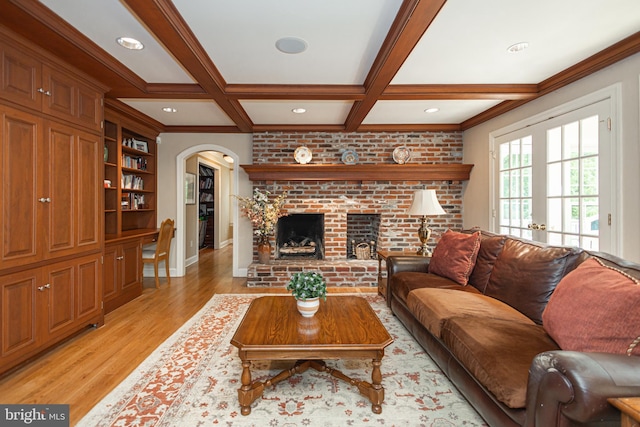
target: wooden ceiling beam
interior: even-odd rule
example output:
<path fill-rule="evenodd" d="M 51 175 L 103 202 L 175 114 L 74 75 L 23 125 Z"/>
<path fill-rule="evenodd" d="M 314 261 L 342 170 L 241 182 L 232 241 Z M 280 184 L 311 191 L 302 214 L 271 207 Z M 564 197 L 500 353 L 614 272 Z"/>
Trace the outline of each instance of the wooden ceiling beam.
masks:
<path fill-rule="evenodd" d="M 357 129 L 368 114 L 430 25 L 446 2 L 446 0 L 404 0 L 387 36 L 364 83 L 366 94 L 364 99 L 355 103 L 350 112 L 345 123 L 345 127 L 349 132 Z"/>
<path fill-rule="evenodd" d="M 127 5 L 171 53 L 194 78 L 199 84 L 216 102 L 243 133 L 251 131 L 253 125 L 248 115 L 237 101 L 227 98 L 224 92 L 226 83 L 204 49 L 170 0 L 123 0 Z"/>
<path fill-rule="evenodd" d="M 385 100 L 463 100 L 475 99 L 504 100 L 527 99 L 534 97 L 538 94 L 538 84 L 435 84 L 431 85 L 389 85 L 378 99 Z"/>
<path fill-rule="evenodd" d="M 303 100 L 359 100 L 364 99 L 365 91 L 363 87 L 358 85 L 286 85 L 230 84 L 225 88 L 225 92 L 230 98 L 237 99 L 280 99 Z"/>

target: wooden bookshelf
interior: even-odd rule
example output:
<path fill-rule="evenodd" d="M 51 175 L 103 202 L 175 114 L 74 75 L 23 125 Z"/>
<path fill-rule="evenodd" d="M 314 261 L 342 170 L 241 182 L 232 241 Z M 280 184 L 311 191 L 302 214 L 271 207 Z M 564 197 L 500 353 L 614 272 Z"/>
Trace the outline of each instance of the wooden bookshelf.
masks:
<path fill-rule="evenodd" d="M 201 222 L 200 235 L 200 248 L 208 247 L 213 249 L 214 245 L 214 199 L 215 201 L 214 169 L 203 164 L 199 164 L 199 217 Z"/>
<path fill-rule="evenodd" d="M 156 203 L 156 134 L 151 131 L 129 127 L 115 115 L 109 115 L 105 121 L 104 136 L 105 153 L 104 170 L 104 219 L 106 241 L 110 240 L 127 231 L 157 228 Z"/>

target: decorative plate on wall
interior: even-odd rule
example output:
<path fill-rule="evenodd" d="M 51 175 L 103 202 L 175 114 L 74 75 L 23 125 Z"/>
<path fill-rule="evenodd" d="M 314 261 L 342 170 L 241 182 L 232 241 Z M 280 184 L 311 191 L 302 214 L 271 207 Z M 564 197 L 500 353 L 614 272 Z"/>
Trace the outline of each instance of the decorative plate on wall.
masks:
<path fill-rule="evenodd" d="M 401 147 L 396 147 L 393 152 L 393 159 L 396 163 L 401 164 L 409 163 L 408 162 L 411 157 L 411 153 L 409 149 L 408 148 L 404 146 L 399 146 Z"/>
<path fill-rule="evenodd" d="M 342 155 L 341 159 L 344 164 L 351 165 L 356 164 L 358 161 L 358 157 L 357 153 L 353 150 L 345 150 Z"/>
<path fill-rule="evenodd" d="M 300 164 L 306 164 L 310 162 L 312 158 L 312 153 L 311 151 L 308 147 L 304 146 L 299 146 L 294 152 L 294 159 Z"/>

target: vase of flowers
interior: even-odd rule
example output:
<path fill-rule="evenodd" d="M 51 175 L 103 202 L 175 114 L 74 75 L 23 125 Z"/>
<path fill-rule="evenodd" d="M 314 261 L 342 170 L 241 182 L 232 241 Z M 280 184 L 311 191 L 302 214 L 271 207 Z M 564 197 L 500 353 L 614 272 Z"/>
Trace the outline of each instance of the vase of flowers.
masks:
<path fill-rule="evenodd" d="M 320 298 L 326 301 L 326 282 L 323 276 L 316 272 L 301 272 L 293 274 L 287 286 L 287 290 L 289 290 L 297 301 L 297 308 L 301 315 L 305 317 L 311 317 L 319 310 Z"/>
<path fill-rule="evenodd" d="M 282 209 L 286 195 L 286 193 L 273 197 L 269 191 L 261 191 L 255 188 L 252 197 L 237 197 L 239 202 L 242 213 L 251 221 L 254 229 L 254 234 L 258 240 L 258 261 L 261 263 L 268 263 L 271 255 L 271 246 L 268 238 L 273 234 L 275 226 L 279 218 L 285 215 Z"/>

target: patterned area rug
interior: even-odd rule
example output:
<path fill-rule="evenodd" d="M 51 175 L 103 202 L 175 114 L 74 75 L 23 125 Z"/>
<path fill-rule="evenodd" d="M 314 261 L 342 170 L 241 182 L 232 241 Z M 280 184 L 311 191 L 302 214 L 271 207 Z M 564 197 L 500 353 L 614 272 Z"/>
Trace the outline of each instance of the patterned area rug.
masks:
<path fill-rule="evenodd" d="M 253 402 L 249 416 L 241 416 L 237 395 L 242 367 L 235 347 L 230 344 L 230 340 L 249 304 L 258 295 L 215 295 L 204 308 L 164 343 L 125 380 L 83 418 L 78 425 L 84 427 L 107 426 L 270 426 L 274 427 L 319 426 L 427 426 L 432 427 L 487 426 L 393 315 L 380 296 L 365 296 L 395 341 L 385 351 L 382 368 L 385 397 L 380 415 L 373 414 L 369 400 L 358 393 L 357 387 L 312 369 L 267 388 L 262 397 Z M 351 377 L 371 381 L 371 360 L 327 361 L 328 366 L 338 369 Z M 256 362 L 252 366 L 252 379 L 264 380 L 291 366 L 290 361 Z"/>

